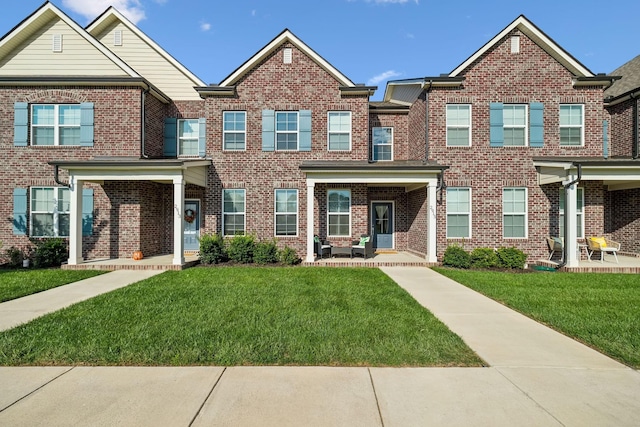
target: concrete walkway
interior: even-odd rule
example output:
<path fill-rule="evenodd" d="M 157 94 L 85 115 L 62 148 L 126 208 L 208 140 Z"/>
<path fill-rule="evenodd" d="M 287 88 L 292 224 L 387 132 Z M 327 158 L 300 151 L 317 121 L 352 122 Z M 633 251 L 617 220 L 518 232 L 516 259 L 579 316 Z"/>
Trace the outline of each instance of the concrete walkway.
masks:
<path fill-rule="evenodd" d="M 640 418 L 640 374 L 580 344 L 530 320 L 426 268 L 420 267 L 384 267 L 384 271 L 465 340 L 492 367 L 486 368 L 357 368 L 309 367 L 0 367 L 0 425 L 24 426 L 109 425 L 164 426 L 424 426 L 638 426 Z"/>

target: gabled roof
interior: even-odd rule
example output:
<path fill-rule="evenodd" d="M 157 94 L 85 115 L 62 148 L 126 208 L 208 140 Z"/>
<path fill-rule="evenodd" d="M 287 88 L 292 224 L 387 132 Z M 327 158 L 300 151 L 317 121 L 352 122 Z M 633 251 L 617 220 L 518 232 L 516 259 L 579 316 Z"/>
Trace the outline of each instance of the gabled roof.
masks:
<path fill-rule="evenodd" d="M 220 83 L 219 87 L 232 86 L 264 59 L 285 42 L 289 42 L 304 53 L 331 75 L 344 87 L 357 87 L 354 83 L 309 47 L 305 44 L 290 31 L 285 29 L 269 43 L 233 72 Z"/>
<path fill-rule="evenodd" d="M 204 86 L 205 83 L 155 42 L 116 9 L 112 5 L 101 15 L 86 27 L 86 31 L 95 36 L 102 32 L 103 30 L 117 22 L 119 22 L 126 26 L 129 30 L 135 34 L 167 61 L 193 82 L 193 86 Z"/>
<path fill-rule="evenodd" d="M 521 15 L 488 42 L 461 64 L 452 71 L 448 76 L 453 77 L 458 76 L 487 51 L 494 47 L 503 38 L 516 28 L 526 35 L 539 46 L 577 77 L 593 77 L 594 75 L 591 71 L 561 47 L 541 30 L 537 27 L 523 15 Z"/>
<path fill-rule="evenodd" d="M 141 77 L 129 66 L 88 33 L 67 15 L 51 3 L 47 1 L 42 6 L 11 30 L 4 36 L 0 40 L 0 59 L 5 57 L 38 30 L 53 19 L 58 18 L 112 62 L 124 72 L 128 76 L 137 78 Z"/>
<path fill-rule="evenodd" d="M 612 72 L 609 76 L 621 76 L 621 78 L 605 91 L 605 98 L 617 98 L 631 93 L 640 90 L 640 54 Z"/>

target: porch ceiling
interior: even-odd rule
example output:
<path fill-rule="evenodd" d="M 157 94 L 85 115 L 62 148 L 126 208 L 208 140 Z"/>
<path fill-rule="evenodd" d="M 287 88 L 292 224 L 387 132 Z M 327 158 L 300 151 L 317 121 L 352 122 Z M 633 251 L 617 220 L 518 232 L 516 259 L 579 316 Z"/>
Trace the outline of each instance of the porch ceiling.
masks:
<path fill-rule="evenodd" d="M 125 157 L 110 157 L 108 158 L 98 158 L 87 160 L 55 160 L 48 163 L 54 167 L 66 170 L 78 180 L 89 182 L 120 181 L 150 181 L 162 183 L 172 183 L 175 177 L 182 176 L 186 183 L 206 187 L 208 166 L 212 164 L 211 160 L 205 159 L 144 159 Z"/>
<path fill-rule="evenodd" d="M 565 182 L 577 178 L 578 164 L 581 169 L 580 181 L 602 181 L 609 191 L 640 188 L 640 160 L 627 157 L 605 159 L 583 158 L 534 158 L 533 162 L 538 172 L 538 181 L 540 185 Z"/>

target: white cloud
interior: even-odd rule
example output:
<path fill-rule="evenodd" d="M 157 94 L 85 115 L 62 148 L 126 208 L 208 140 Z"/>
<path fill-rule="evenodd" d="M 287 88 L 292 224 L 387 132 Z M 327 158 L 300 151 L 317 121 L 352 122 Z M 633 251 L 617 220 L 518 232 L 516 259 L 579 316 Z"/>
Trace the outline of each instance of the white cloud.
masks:
<path fill-rule="evenodd" d="M 136 24 L 145 18 L 145 13 L 139 0 L 62 0 L 63 6 L 74 12 L 83 16 L 90 20 L 92 20 L 98 16 L 110 6 L 114 7 L 132 22 Z"/>
<path fill-rule="evenodd" d="M 258 10 L 254 9 L 252 10 L 251 11 L 251 16 L 254 17 L 256 16 L 257 11 Z"/>
<path fill-rule="evenodd" d="M 205 32 L 210 30 L 211 28 L 211 24 L 206 22 L 202 22 L 200 25 L 200 29 Z"/>
<path fill-rule="evenodd" d="M 387 80 L 391 78 L 396 77 L 401 75 L 401 73 L 397 72 L 394 70 L 388 70 L 378 75 L 373 77 L 368 80 L 367 85 L 376 85 L 381 82 Z"/>

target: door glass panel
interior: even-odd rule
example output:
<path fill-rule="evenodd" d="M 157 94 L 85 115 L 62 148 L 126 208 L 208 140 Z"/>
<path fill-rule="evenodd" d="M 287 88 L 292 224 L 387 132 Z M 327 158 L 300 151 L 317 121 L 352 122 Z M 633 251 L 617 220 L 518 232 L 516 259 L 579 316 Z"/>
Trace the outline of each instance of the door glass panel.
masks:
<path fill-rule="evenodd" d="M 376 215 L 375 230 L 377 234 L 389 234 L 389 207 L 385 205 L 379 205 L 375 207 Z"/>

